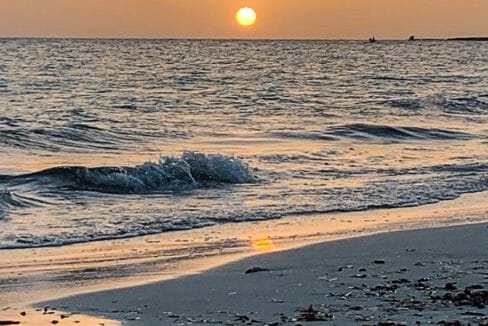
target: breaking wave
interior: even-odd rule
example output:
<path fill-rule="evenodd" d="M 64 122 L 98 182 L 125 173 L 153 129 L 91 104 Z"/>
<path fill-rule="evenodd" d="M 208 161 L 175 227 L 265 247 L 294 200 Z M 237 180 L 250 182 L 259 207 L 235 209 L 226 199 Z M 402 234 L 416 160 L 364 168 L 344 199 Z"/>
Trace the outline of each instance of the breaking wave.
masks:
<path fill-rule="evenodd" d="M 216 154 L 206 154 L 191 152 L 186 152 L 180 157 L 171 157 L 163 158 L 158 162 L 149 162 L 133 167 L 100 167 L 90 168 L 81 166 L 63 167 L 57 167 L 33 173 L 12 177 L 13 181 L 19 182 L 46 182 L 46 178 L 55 186 L 67 187 L 76 190 L 83 190 L 107 193 L 122 194 L 134 194 L 173 190 L 180 190 L 199 187 L 211 186 L 215 184 L 231 184 L 254 183 L 256 179 L 248 165 L 237 158 Z"/>

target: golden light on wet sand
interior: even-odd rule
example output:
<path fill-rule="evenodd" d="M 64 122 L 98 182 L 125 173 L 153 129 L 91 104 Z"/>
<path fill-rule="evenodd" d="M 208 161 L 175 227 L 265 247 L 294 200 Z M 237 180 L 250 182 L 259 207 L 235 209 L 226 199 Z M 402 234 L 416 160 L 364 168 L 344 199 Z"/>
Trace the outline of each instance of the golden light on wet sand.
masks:
<path fill-rule="evenodd" d="M 251 26 L 255 24 L 257 16 L 255 10 L 249 7 L 244 7 L 240 9 L 239 9 L 236 15 L 236 19 L 238 23 L 242 26 Z"/>
<path fill-rule="evenodd" d="M 257 251 L 272 251 L 275 247 L 275 246 L 273 242 L 270 238 L 260 238 L 258 239 L 254 239 L 252 240 L 252 244 L 253 248 Z"/>

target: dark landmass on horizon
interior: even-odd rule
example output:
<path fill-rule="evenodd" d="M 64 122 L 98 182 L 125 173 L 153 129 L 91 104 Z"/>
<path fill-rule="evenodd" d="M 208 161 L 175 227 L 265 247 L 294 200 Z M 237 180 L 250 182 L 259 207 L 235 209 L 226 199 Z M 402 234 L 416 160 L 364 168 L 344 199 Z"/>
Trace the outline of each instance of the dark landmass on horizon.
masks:
<path fill-rule="evenodd" d="M 458 37 L 456 38 L 448 38 L 448 41 L 488 41 L 488 37 Z"/>

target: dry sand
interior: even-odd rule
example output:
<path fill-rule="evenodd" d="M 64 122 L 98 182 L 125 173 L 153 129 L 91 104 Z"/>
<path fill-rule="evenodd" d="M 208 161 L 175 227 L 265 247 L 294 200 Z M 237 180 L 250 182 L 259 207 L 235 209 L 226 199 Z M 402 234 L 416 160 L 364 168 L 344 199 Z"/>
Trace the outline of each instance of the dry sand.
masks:
<path fill-rule="evenodd" d="M 297 325 L 313 323 L 320 325 L 400 325 L 422 324 L 449 325 L 488 325 L 488 224 L 476 224 L 463 226 L 395 232 L 318 244 L 286 251 L 256 256 L 210 270 L 205 273 L 142 286 L 80 295 L 50 302 L 40 303 L 39 307 L 49 306 L 66 311 L 80 311 L 86 314 L 111 318 L 130 325 L 189 325 L 212 324 L 235 325 Z M 255 266 L 265 270 L 245 274 Z"/>

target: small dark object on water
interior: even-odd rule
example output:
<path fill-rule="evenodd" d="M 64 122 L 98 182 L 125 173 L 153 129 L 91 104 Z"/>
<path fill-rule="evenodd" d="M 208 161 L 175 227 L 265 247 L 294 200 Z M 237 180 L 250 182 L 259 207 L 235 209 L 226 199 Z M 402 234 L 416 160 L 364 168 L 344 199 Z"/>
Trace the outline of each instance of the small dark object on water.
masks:
<path fill-rule="evenodd" d="M 262 272 L 268 272 L 271 270 L 267 268 L 255 267 L 253 267 L 251 268 L 247 270 L 246 270 L 245 274 L 248 274 Z"/>
<path fill-rule="evenodd" d="M 374 36 L 370 38 L 369 39 L 369 43 L 375 43 L 376 41 L 375 37 Z"/>
<path fill-rule="evenodd" d="M 411 41 L 415 41 L 415 36 L 411 35 L 413 36 L 410 36 L 408 40 Z"/>
<path fill-rule="evenodd" d="M 384 264 L 386 263 L 385 260 L 381 259 L 377 259 L 373 261 L 373 264 Z"/>
<path fill-rule="evenodd" d="M 20 321 L 4 320 L 0 320 L 0 325 L 19 325 L 20 323 Z"/>

